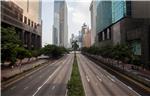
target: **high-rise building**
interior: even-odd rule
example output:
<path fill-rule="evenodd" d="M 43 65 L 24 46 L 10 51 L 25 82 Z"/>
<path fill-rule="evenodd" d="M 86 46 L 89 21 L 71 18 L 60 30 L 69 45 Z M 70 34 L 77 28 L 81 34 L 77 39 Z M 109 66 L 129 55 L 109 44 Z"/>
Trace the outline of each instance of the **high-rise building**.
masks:
<path fill-rule="evenodd" d="M 41 2 L 40 0 L 36 0 L 28 2 L 30 1 L 28 0 L 7 0 L 5 1 L 1 1 L 1 26 L 4 27 L 14 27 L 16 31 L 23 43 L 25 48 L 30 49 L 40 48 L 41 46 L 42 27 L 41 12 Z"/>
<path fill-rule="evenodd" d="M 91 31 L 90 31 L 88 26 L 84 23 L 81 30 L 81 37 L 82 41 L 80 42 L 82 42 L 81 47 L 90 47 L 91 45 Z"/>
<path fill-rule="evenodd" d="M 96 37 L 96 1 L 94 0 L 92 0 L 90 7 L 91 15 L 91 44 L 93 45 L 95 43 Z"/>
<path fill-rule="evenodd" d="M 62 46 L 67 47 L 68 45 L 68 22 L 67 18 L 68 20 L 67 11 L 67 6 L 66 1 L 54 1 L 54 18 L 53 33 L 53 44 L 60 46 Z"/>
<path fill-rule="evenodd" d="M 96 32 L 98 36 L 97 42 L 99 42 L 95 45 L 102 47 L 101 46 L 109 45 L 111 44 L 126 43 L 130 45 L 135 55 L 138 55 L 140 58 L 141 56 L 141 62 L 150 67 L 150 65 L 148 65 L 150 61 L 150 42 L 149 38 L 150 34 L 150 2 L 148 1 L 124 1 L 126 0 L 119 1 L 115 1 L 111 0 L 113 1 L 96 1 L 98 5 L 97 6 L 96 25 Z"/>

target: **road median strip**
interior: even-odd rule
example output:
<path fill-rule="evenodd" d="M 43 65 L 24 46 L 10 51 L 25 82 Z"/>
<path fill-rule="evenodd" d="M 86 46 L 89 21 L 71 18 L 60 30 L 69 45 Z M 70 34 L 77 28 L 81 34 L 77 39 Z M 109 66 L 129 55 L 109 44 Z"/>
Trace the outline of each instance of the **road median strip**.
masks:
<path fill-rule="evenodd" d="M 85 94 L 82 83 L 81 78 L 79 71 L 79 70 L 76 57 L 75 55 L 72 71 L 71 78 L 69 82 L 68 83 L 68 91 L 67 95 L 70 96 L 85 96 Z"/>

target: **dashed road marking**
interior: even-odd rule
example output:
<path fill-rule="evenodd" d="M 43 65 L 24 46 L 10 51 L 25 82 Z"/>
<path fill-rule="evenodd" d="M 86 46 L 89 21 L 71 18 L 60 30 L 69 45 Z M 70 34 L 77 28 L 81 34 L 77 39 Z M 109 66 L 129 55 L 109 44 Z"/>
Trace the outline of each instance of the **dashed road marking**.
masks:
<path fill-rule="evenodd" d="M 16 86 L 14 86 L 10 89 L 12 90 L 16 88 Z"/>
<path fill-rule="evenodd" d="M 28 86 L 23 89 L 25 90 L 29 88 L 29 87 Z"/>
<path fill-rule="evenodd" d="M 99 81 L 102 82 L 102 79 L 98 76 L 96 76 Z"/>
<path fill-rule="evenodd" d="M 38 92 L 49 80 L 50 79 L 55 75 L 55 73 L 63 66 L 59 66 L 52 74 L 53 75 L 50 75 L 46 81 L 40 86 L 32 96 L 35 96 Z"/>
<path fill-rule="evenodd" d="M 53 86 L 52 89 L 53 91 L 55 88 L 55 86 Z"/>
<path fill-rule="evenodd" d="M 65 96 L 67 96 L 68 90 L 67 88 L 66 91 Z"/>
<path fill-rule="evenodd" d="M 87 81 L 90 82 L 90 80 L 88 76 L 86 74 Z"/>

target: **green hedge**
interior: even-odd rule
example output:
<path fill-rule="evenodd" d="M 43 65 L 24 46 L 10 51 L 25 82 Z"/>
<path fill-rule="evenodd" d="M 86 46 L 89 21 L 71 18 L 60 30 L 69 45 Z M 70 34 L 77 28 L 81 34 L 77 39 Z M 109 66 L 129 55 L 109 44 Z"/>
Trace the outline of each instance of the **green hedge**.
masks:
<path fill-rule="evenodd" d="M 85 96 L 84 89 L 83 88 L 81 79 L 79 71 L 77 61 L 75 56 L 73 67 L 70 81 L 68 83 L 68 96 Z"/>

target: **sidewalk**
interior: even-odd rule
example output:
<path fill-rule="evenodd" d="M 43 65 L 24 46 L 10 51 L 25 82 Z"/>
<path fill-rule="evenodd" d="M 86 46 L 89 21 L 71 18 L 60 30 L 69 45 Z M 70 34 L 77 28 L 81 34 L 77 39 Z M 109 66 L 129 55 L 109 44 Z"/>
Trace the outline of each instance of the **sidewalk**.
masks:
<path fill-rule="evenodd" d="M 1 77 L 2 81 L 4 78 L 8 78 L 20 73 L 24 71 L 32 68 L 39 65 L 44 63 L 48 61 L 47 59 L 40 59 L 36 60 L 32 60 L 27 64 L 28 63 L 24 64 L 23 62 L 22 66 L 16 66 L 13 68 L 6 68 L 1 70 Z M 24 62 L 25 62 L 25 61 L 24 60 Z"/>

